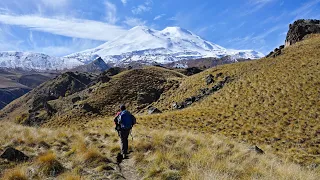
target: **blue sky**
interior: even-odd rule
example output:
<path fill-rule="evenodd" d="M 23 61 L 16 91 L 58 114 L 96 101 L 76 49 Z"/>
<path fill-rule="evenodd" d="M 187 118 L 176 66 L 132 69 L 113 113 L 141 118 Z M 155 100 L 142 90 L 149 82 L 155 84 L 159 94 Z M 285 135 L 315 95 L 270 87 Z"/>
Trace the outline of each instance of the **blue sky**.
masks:
<path fill-rule="evenodd" d="M 95 47 L 120 35 L 135 26 L 141 25 L 160 30 L 168 26 L 179 26 L 189 30 L 212 42 L 227 48 L 238 49 L 253 49 L 266 54 L 284 42 L 289 23 L 300 18 L 313 18 L 320 19 L 320 0 L 225 0 L 221 1 L 213 0 L 92 0 L 1 0 L 0 5 L 0 51 L 27 51 L 40 52 L 56 56 L 60 56 Z"/>

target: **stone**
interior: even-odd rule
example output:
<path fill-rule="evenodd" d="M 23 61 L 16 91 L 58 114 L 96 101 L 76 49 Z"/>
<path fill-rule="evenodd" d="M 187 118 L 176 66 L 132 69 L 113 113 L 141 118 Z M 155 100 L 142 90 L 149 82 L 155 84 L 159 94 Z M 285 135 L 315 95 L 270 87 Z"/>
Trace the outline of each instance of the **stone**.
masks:
<path fill-rule="evenodd" d="M 30 158 L 22 152 L 11 147 L 8 147 L 5 151 L 0 157 L 4 159 L 6 159 L 10 161 L 19 162 L 27 161 Z"/>
<path fill-rule="evenodd" d="M 217 74 L 216 77 L 217 78 L 222 76 L 224 74 L 221 72 Z"/>
<path fill-rule="evenodd" d="M 72 99 L 72 103 L 75 103 L 81 100 L 82 99 L 78 96 L 77 96 L 73 98 Z"/>
<path fill-rule="evenodd" d="M 206 81 L 207 85 L 214 83 L 214 76 L 210 74 L 206 77 Z"/>
<path fill-rule="evenodd" d="M 155 114 L 162 113 L 160 110 L 152 106 L 148 108 L 148 114 Z"/>

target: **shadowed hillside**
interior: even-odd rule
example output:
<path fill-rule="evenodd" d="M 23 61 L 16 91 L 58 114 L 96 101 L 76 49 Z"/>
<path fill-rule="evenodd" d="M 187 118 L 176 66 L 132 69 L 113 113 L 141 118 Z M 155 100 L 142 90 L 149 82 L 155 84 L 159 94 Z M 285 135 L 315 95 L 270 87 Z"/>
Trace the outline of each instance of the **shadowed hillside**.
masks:
<path fill-rule="evenodd" d="M 81 123 L 97 116 L 109 116 L 115 114 L 120 103 L 130 103 L 131 110 L 134 112 L 139 112 L 160 98 L 161 94 L 178 85 L 179 81 L 184 75 L 167 69 L 156 67 L 149 67 L 144 69 L 137 69 L 126 71 L 111 77 L 108 76 L 109 72 L 101 73 L 98 77 L 92 74 L 76 73 L 65 73 L 58 77 L 41 85 L 25 96 L 12 103 L 0 112 L 0 116 L 4 119 L 16 119 L 16 122 L 28 125 L 40 125 L 44 123 L 51 126 L 59 126 L 64 125 L 68 126 L 75 123 Z"/>
<path fill-rule="evenodd" d="M 0 68 L 0 109 L 4 108 L 5 106 L 14 100 L 22 96 L 37 86 L 46 81 L 54 77 L 56 75 L 53 73 L 44 73 L 28 71 L 24 71 L 20 69 L 14 69 Z"/>

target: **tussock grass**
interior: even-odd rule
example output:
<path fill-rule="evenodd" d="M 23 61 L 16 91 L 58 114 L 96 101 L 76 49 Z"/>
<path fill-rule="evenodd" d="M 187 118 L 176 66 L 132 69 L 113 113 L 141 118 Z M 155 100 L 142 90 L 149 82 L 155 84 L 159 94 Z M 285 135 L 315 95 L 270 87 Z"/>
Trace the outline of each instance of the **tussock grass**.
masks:
<path fill-rule="evenodd" d="M 85 130 L 81 130 L 77 127 L 67 129 L 65 128 L 53 129 L 26 127 L 7 122 L 0 122 L 0 130 L 1 134 L 0 139 L 0 154 L 9 146 L 13 147 L 21 151 L 30 157 L 30 161 L 29 161 L 23 165 L 27 171 L 17 171 L 22 169 L 19 164 L 7 162 L 0 159 L 0 179 L 18 174 L 17 172 L 22 172 L 27 179 L 45 179 L 49 178 L 66 179 L 91 179 L 95 177 L 107 178 L 107 175 L 116 172 L 115 168 L 110 168 L 114 163 L 111 159 L 111 154 L 107 148 L 103 147 L 108 141 L 113 142 L 113 136 L 106 136 L 109 139 L 105 139 L 106 132 L 101 130 L 100 129 L 101 134 L 96 132 L 97 141 L 92 139 L 90 133 Z"/>
<path fill-rule="evenodd" d="M 51 152 L 49 152 L 45 154 L 39 156 L 36 163 L 39 165 L 39 170 L 44 174 L 48 176 L 56 176 L 64 171 L 64 167 L 63 166 L 57 159 L 55 154 Z"/>
<path fill-rule="evenodd" d="M 284 49 L 283 54 L 277 57 L 220 66 L 205 71 L 185 79 L 176 90 L 168 91 L 167 95 L 154 104 L 157 107 L 164 111 L 171 110 L 172 102 L 181 102 L 186 98 L 192 96 L 197 95 L 200 88 L 210 87 L 214 85 L 207 86 L 204 79 L 209 73 L 216 77 L 218 73 L 222 73 L 222 76 L 228 76 L 232 77 L 233 81 L 225 85 L 221 90 L 186 109 L 179 111 L 171 111 L 158 115 L 152 115 L 142 116 L 138 121 L 144 125 L 150 127 L 155 127 L 163 129 L 188 129 L 198 133 L 217 133 L 254 144 L 261 144 L 264 146 L 271 146 L 275 153 L 298 163 L 307 165 L 314 164 L 319 164 L 320 160 L 319 142 L 320 98 L 320 85 L 319 81 L 320 77 L 320 53 L 319 49 L 320 39 L 320 35 L 313 35 L 310 38 Z"/>
<path fill-rule="evenodd" d="M 24 168 L 18 167 L 13 169 L 7 170 L 5 171 L 3 176 L 2 177 L 3 180 L 28 180 L 28 175 L 27 177 L 26 172 Z"/>
<path fill-rule="evenodd" d="M 152 131 L 139 131 L 137 135 L 140 138 L 134 142 L 134 157 L 140 173 L 147 179 L 237 179 L 319 179 L 320 175 L 318 170 L 311 170 L 304 168 L 289 161 L 284 161 L 279 159 L 275 156 L 268 153 L 265 155 L 257 155 L 254 151 L 250 150 L 248 145 L 234 142 L 220 136 L 195 134 L 181 130 L 177 131 L 154 130 Z"/>
<path fill-rule="evenodd" d="M 85 101 L 91 103 L 97 107 L 103 107 L 102 112 L 112 113 L 123 94 L 130 93 L 135 95 L 147 86 L 128 76 L 134 73 L 138 75 L 149 75 L 144 77 L 154 87 L 158 88 L 158 80 L 164 79 L 172 85 L 181 81 L 179 86 L 164 92 L 153 105 L 166 112 L 155 115 L 144 115 L 138 116 L 138 127 L 134 131 L 135 140 L 130 147 L 133 151 L 132 157 L 135 161 L 136 168 L 142 178 L 151 179 L 320 179 L 320 171 L 318 167 L 320 160 L 319 152 L 320 82 L 320 50 L 320 35 L 315 35 L 284 50 L 282 55 L 272 59 L 267 59 L 220 66 L 189 77 L 185 77 L 167 70 L 160 76 L 157 68 L 151 68 L 149 73 L 139 74 L 148 70 L 130 71 L 118 75 L 108 84 L 98 84 L 93 96 Z M 37 160 L 29 162 L 26 166 L 37 169 L 30 177 L 50 178 L 47 172 L 42 174 L 39 164 L 53 164 L 48 162 L 59 162 L 65 169 L 69 173 L 89 179 L 98 177 L 111 178 L 119 174 L 109 166 L 119 150 L 118 138 L 112 127 L 112 118 L 82 118 L 83 113 L 71 111 L 47 123 L 48 126 L 69 126 L 69 128 L 60 128 L 54 129 L 25 127 L 5 122 L 0 123 L 0 151 L 11 145 Z M 204 78 L 207 74 L 212 74 L 216 77 L 218 73 L 222 73 L 221 79 L 227 76 L 232 77 L 233 81 L 224 86 L 221 90 L 186 109 L 179 111 L 170 111 L 172 102 L 180 102 L 186 98 L 198 94 L 199 88 L 208 87 L 205 83 Z M 12 166 L 19 167 L 14 164 L 1 164 L 0 173 L 4 178 L 4 171 L 13 173 Z M 261 155 L 256 154 L 250 150 L 248 144 L 260 146 L 267 154 Z M 131 82 L 137 83 L 138 89 L 127 89 L 118 93 L 119 89 Z M 70 119 L 72 112 L 75 118 L 81 116 L 81 120 Z M 166 84 L 162 84 L 161 88 L 166 89 Z M 81 128 L 74 125 L 80 122 Z M 137 100 L 128 98 L 128 102 Z M 12 114 L 21 114 L 18 110 Z M 52 155 L 44 154 L 51 151 Z M 110 100 L 113 104 L 107 106 Z M 63 178 L 59 173 L 58 178 Z M 159 75 L 157 79 L 153 77 Z M 138 104 L 133 103 L 133 107 Z"/>
<path fill-rule="evenodd" d="M 318 168 L 309 169 L 295 164 L 288 160 L 280 159 L 271 153 L 271 148 L 264 149 L 267 154 L 259 155 L 249 149 L 250 146 L 245 143 L 239 143 L 222 136 L 197 133 L 199 134 L 184 130 L 156 130 L 143 126 L 139 125 L 133 130 L 134 142 L 130 141 L 131 157 L 135 163 L 134 167 L 141 178 L 150 179 L 320 179 L 320 172 Z M 117 133 L 113 129 L 113 123 L 111 120 L 102 119 L 89 122 L 83 130 L 76 127 L 67 131 L 69 133 L 63 133 L 65 129 L 50 130 L 38 129 L 28 127 L 24 127 L 6 123 L 6 129 L 17 129 L 20 133 L 7 135 L 8 138 L 13 137 L 21 138 L 27 132 L 32 132 L 43 131 L 42 140 L 54 145 L 57 141 L 58 146 L 52 145 L 43 155 L 36 145 L 34 148 L 34 159 L 23 166 L 33 170 L 31 174 L 26 174 L 26 178 L 39 177 L 43 179 L 52 176 L 52 167 L 56 167 L 58 161 L 64 168 L 64 173 L 56 174 L 56 179 L 87 179 L 100 177 L 111 178 L 119 174 L 116 165 L 116 156 L 118 152 L 111 148 L 119 147 L 119 143 L 113 140 L 117 137 Z M 73 152 L 67 156 L 65 150 L 59 149 L 60 141 L 65 141 Z M 33 153 L 29 150 L 25 149 L 25 153 L 29 156 Z M 0 142 L 5 142 L 4 138 L 0 136 Z M 27 146 L 27 144 L 20 144 L 19 147 Z M 0 169 L 0 174 L 5 171 L 5 169 Z M 13 172 L 11 168 L 8 172 Z"/>

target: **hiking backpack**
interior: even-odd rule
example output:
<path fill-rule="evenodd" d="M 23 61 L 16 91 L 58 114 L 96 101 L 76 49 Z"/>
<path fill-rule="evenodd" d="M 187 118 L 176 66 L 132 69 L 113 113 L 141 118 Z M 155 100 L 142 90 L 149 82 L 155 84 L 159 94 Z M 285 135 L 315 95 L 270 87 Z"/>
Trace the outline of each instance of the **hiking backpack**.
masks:
<path fill-rule="evenodd" d="M 118 124 L 120 124 L 121 129 L 131 129 L 136 123 L 136 118 L 129 112 L 125 110 L 121 112 L 118 117 Z"/>

